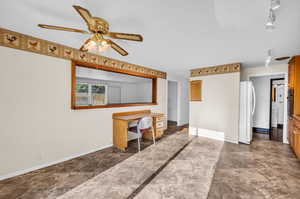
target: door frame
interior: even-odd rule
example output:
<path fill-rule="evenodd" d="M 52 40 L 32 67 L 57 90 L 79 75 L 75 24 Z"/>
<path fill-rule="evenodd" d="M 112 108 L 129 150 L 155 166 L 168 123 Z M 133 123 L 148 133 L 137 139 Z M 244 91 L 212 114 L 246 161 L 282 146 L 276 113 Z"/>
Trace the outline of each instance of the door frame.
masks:
<path fill-rule="evenodd" d="M 283 143 L 288 144 L 289 144 L 288 137 L 288 115 L 287 111 L 288 107 L 287 99 L 288 93 L 288 72 L 265 72 L 267 73 L 251 74 L 247 75 L 247 80 L 250 81 L 250 78 L 253 77 L 269 76 L 278 75 L 284 75 L 285 83 L 284 96 L 285 94 L 284 101 L 284 116 L 283 133 Z"/>
<path fill-rule="evenodd" d="M 273 139 L 272 138 L 271 134 L 272 130 L 272 95 L 273 81 L 281 80 L 285 80 L 285 78 L 272 78 L 274 79 L 270 79 L 270 106 L 269 121 L 269 140 Z"/>
<path fill-rule="evenodd" d="M 179 90 L 180 85 L 178 80 L 168 79 L 167 80 L 167 88 L 169 87 L 169 82 L 171 82 L 176 83 L 177 91 L 177 95 L 176 99 L 177 101 L 177 105 L 176 110 L 177 108 L 176 115 L 176 120 L 177 126 L 181 125 L 180 122 L 180 92 L 179 94 L 180 90 L 180 88 Z M 169 111 L 168 113 L 169 104 L 167 102 L 167 120 L 168 122 L 168 117 Z M 168 102 L 169 97 L 168 93 L 167 96 L 167 100 Z M 168 89 L 167 89 L 167 93 L 169 92 Z"/>

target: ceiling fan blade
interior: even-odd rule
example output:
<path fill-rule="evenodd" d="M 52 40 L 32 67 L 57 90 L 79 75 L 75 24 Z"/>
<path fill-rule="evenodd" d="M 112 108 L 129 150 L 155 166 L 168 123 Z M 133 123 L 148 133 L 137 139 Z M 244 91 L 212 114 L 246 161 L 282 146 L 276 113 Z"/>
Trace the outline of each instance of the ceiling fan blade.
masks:
<path fill-rule="evenodd" d="M 142 42 L 143 41 L 143 37 L 141 35 L 137 34 L 120 33 L 118 33 L 114 32 L 110 32 L 106 35 L 112 38 L 119 39 L 127 40 L 138 41 Z"/>
<path fill-rule="evenodd" d="M 47 29 L 59 30 L 63 31 L 78 32 L 76 33 L 91 34 L 88 32 L 83 30 L 71 28 L 62 27 L 58 26 L 47 25 L 43 24 L 38 24 L 39 27 Z"/>
<path fill-rule="evenodd" d="M 92 16 L 88 10 L 79 6 L 73 5 L 73 6 L 76 10 L 86 22 L 89 27 L 94 24 L 94 20 Z"/>
<path fill-rule="evenodd" d="M 123 56 L 127 56 L 128 54 L 129 53 L 117 44 L 114 42 L 110 40 L 107 40 L 108 42 L 114 50 L 115 50 L 120 54 Z"/>
<path fill-rule="evenodd" d="M 87 51 L 89 50 L 85 48 L 86 44 L 88 44 L 91 40 L 92 39 L 87 39 L 89 40 L 86 40 L 79 50 L 82 51 L 86 52 Z"/>
<path fill-rule="evenodd" d="M 274 60 L 279 61 L 285 60 L 291 58 L 288 56 L 284 57 L 279 57 Z"/>

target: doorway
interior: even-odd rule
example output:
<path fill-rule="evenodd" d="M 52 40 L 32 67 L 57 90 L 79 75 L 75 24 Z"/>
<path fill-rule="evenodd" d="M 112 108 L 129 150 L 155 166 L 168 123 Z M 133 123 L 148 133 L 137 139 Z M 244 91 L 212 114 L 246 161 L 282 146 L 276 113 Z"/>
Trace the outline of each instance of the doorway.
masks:
<path fill-rule="evenodd" d="M 272 75 L 258 76 L 250 77 L 256 92 L 256 109 L 255 113 L 253 117 L 253 128 L 254 138 L 262 139 L 266 139 L 280 142 L 284 142 L 284 133 L 285 135 L 284 129 L 286 126 L 285 118 L 286 106 L 285 92 L 286 88 L 285 81 L 285 75 L 283 74 L 281 75 Z"/>
<path fill-rule="evenodd" d="M 270 134 L 269 133 L 270 138 L 268 139 L 282 142 L 283 140 L 283 133 L 284 113 L 284 78 L 272 78 L 270 81 L 270 94 L 271 92 L 270 99 L 270 120 L 269 124 Z"/>
<path fill-rule="evenodd" d="M 168 127 L 172 127 L 172 126 L 176 127 L 178 124 L 178 82 L 169 80 L 168 83 L 168 118 Z"/>

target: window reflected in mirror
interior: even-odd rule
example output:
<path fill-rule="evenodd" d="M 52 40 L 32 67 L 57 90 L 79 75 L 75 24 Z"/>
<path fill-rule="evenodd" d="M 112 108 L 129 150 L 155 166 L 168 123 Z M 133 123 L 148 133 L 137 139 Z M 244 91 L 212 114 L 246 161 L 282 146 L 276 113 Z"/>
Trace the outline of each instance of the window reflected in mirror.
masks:
<path fill-rule="evenodd" d="M 118 105 L 125 106 L 125 105 L 144 104 L 152 104 L 156 102 L 156 95 L 153 95 L 153 89 L 156 88 L 156 79 L 135 76 L 116 72 L 108 71 L 80 66 L 74 66 L 76 67 L 73 73 L 75 72 L 75 81 L 73 79 L 73 84 L 75 83 L 75 89 L 72 89 L 72 92 L 76 92 L 72 96 L 72 107 L 74 108 L 78 107 L 82 108 L 86 107 L 88 108 L 97 107 L 102 108 L 113 105 L 112 107 L 118 107 Z M 72 76 L 74 79 L 74 74 Z"/>

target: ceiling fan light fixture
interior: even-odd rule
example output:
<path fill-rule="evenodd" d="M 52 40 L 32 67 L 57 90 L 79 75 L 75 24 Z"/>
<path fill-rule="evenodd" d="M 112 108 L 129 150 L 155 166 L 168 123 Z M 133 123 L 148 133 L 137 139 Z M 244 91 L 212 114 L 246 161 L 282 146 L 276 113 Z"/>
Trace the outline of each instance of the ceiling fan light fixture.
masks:
<path fill-rule="evenodd" d="M 109 23 L 105 20 L 101 18 L 90 15 L 92 14 L 88 10 L 80 6 L 74 5 L 73 8 L 77 11 L 87 24 L 89 31 L 82 30 L 78 29 L 62 27 L 43 24 L 38 24 L 39 27 L 48 29 L 65 31 L 74 32 L 85 34 L 91 34 L 94 36 L 87 40 L 86 40 L 80 48 L 81 51 L 87 51 L 95 53 L 102 53 L 108 50 L 110 47 L 118 53 L 123 56 L 127 56 L 128 52 L 120 46 L 111 40 L 104 38 L 109 37 L 115 39 L 119 39 L 132 41 L 143 42 L 143 37 L 139 34 L 122 33 L 116 32 L 109 32 Z"/>
<path fill-rule="evenodd" d="M 98 41 L 90 40 L 84 47 L 84 49 L 88 50 L 88 52 L 95 53 L 103 53 L 107 51 L 110 47 L 110 44 L 105 40 Z"/>

